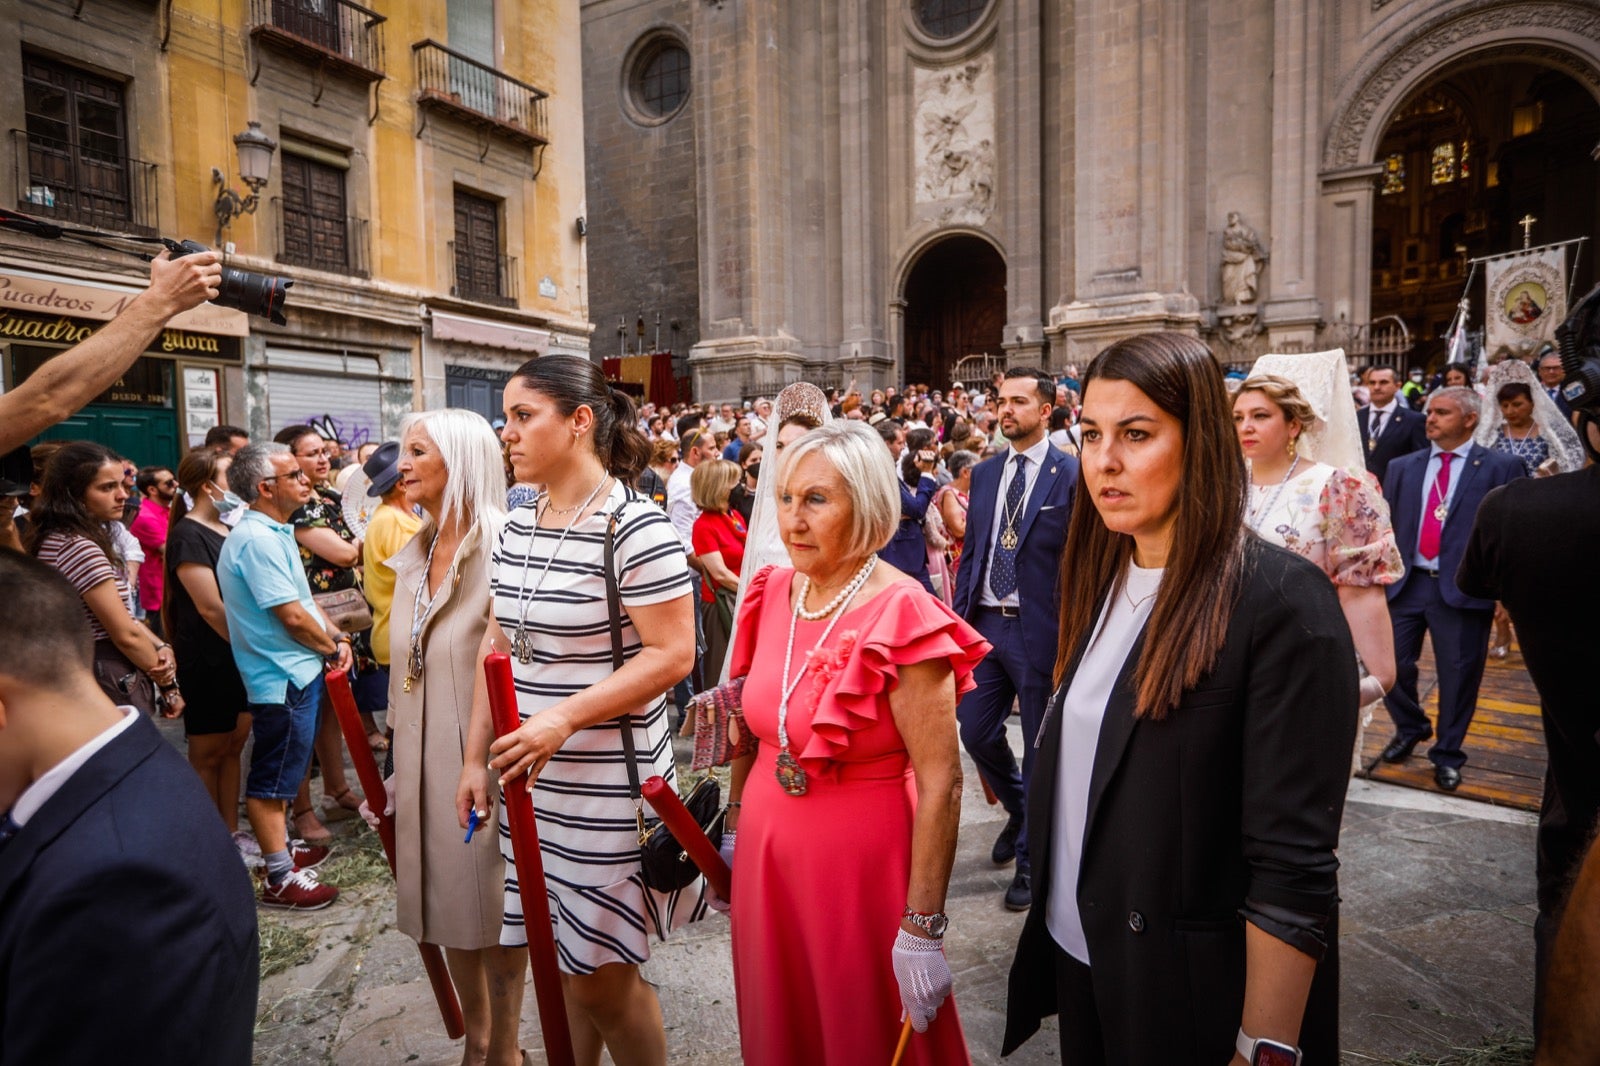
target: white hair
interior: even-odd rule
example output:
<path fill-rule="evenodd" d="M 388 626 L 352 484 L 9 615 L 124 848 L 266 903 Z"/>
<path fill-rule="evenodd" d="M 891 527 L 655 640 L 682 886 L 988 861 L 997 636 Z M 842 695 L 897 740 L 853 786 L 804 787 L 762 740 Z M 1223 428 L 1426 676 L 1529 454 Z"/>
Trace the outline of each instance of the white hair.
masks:
<path fill-rule="evenodd" d="M 887 545 L 901 518 L 900 494 L 891 453 L 877 431 L 858 421 L 838 420 L 809 431 L 784 449 L 779 460 L 778 476 L 774 480 L 774 492 L 781 508 L 790 474 L 801 460 L 814 453 L 819 454 L 833 466 L 843 480 L 852 512 L 850 535 L 844 550 L 850 558 L 863 558 Z"/>
<path fill-rule="evenodd" d="M 242 447 L 235 455 L 229 469 L 229 488 L 247 505 L 253 503 L 259 495 L 258 488 L 262 481 L 274 476 L 275 471 L 270 458 L 275 455 L 288 455 L 292 453 L 288 445 L 271 442 L 255 442 Z M 234 484 L 233 478 L 238 478 L 238 484 Z"/>
<path fill-rule="evenodd" d="M 1430 397 L 1430 403 L 1432 398 L 1441 398 L 1454 402 L 1465 415 L 1470 415 L 1476 418 L 1481 416 L 1481 406 L 1480 399 L 1476 391 L 1472 388 L 1460 386 L 1448 386 L 1436 390 Z"/>
<path fill-rule="evenodd" d="M 506 515 L 506 488 L 503 457 L 495 432 L 481 415 L 463 408 L 408 413 L 402 420 L 400 430 L 402 440 L 415 429 L 426 434 L 438 449 L 447 469 L 446 487 L 440 509 L 442 518 L 453 518 L 469 533 L 476 528 L 483 528 L 490 543 L 497 537 Z M 435 522 L 429 515 L 417 535 L 431 535 Z"/>

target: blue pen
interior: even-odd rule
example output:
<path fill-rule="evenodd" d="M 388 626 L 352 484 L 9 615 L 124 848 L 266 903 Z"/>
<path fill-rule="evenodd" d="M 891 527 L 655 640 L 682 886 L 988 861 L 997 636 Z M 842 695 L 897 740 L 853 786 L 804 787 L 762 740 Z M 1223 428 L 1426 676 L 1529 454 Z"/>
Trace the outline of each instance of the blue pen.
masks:
<path fill-rule="evenodd" d="M 480 813 L 475 809 L 470 812 L 468 828 L 464 839 L 464 843 L 470 843 L 474 834 L 480 823 Z"/>

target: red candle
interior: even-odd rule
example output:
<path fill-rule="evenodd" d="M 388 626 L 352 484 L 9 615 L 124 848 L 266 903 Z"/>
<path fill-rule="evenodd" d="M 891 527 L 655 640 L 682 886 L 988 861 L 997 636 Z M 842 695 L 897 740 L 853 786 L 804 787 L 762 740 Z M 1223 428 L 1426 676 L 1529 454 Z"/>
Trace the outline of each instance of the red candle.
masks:
<path fill-rule="evenodd" d="M 705 876 L 711 886 L 723 900 L 731 900 L 731 871 L 709 839 L 682 802 L 676 791 L 661 776 L 653 776 L 641 785 L 641 792 L 679 844 Z"/>

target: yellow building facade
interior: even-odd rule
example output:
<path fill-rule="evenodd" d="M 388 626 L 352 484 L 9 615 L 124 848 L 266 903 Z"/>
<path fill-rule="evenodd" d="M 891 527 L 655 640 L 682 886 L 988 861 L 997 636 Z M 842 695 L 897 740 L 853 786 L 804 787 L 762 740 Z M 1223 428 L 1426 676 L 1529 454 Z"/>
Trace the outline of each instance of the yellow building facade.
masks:
<path fill-rule="evenodd" d="M 218 422 L 243 425 L 259 440 L 296 421 L 325 425 L 349 446 L 393 437 L 405 411 L 442 406 L 471 407 L 492 418 L 510 371 L 535 354 L 589 352 L 583 237 L 584 163 L 577 10 L 561 0 L 446 0 L 366 6 L 347 0 L 83 0 L 2 0 L 0 15 L 0 115 L 12 141 L 0 184 L 0 204 L 68 226 L 217 245 L 234 269 L 291 280 L 281 322 L 207 305 L 177 322 L 117 387 L 51 436 L 99 439 L 138 462 L 170 462 Z M 0 354 L 10 388 L 140 288 L 147 270 L 134 258 L 84 244 L 0 230 Z M 267 159 L 262 180 L 247 182 L 252 142 Z M 247 283 L 246 307 L 262 302 Z"/>

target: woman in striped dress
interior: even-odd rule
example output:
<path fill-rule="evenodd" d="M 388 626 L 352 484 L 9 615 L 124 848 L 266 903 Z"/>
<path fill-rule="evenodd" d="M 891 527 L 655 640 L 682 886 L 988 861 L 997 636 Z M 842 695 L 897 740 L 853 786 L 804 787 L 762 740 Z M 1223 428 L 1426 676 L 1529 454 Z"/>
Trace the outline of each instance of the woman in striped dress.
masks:
<path fill-rule="evenodd" d="M 488 809 L 490 779 L 530 774 L 556 945 L 578 1063 L 598 1064 L 602 1044 L 618 1064 L 665 1064 L 666 1046 L 659 1001 L 638 970 L 649 955 L 649 940 L 703 913 L 699 882 L 680 893 L 654 893 L 641 883 L 635 813 L 621 740 L 622 716 L 633 733 L 641 778 L 674 776 L 663 694 L 692 669 L 694 622 L 686 557 L 664 512 L 629 486 L 651 455 L 628 398 L 611 390 L 593 363 L 575 357 L 547 356 L 526 363 L 506 386 L 504 438 L 519 481 L 545 485 L 544 492 L 510 515 L 491 562 L 492 616 L 481 652 L 499 649 L 511 655 L 522 727 L 494 742 L 483 683 L 478 683 L 457 805 L 463 826 L 471 809 Z M 603 557 L 608 519 L 616 515 L 615 554 L 623 611 L 624 667 L 613 673 Z M 503 813 L 500 844 L 507 863 L 503 946 L 526 944 L 520 891 Z"/>

